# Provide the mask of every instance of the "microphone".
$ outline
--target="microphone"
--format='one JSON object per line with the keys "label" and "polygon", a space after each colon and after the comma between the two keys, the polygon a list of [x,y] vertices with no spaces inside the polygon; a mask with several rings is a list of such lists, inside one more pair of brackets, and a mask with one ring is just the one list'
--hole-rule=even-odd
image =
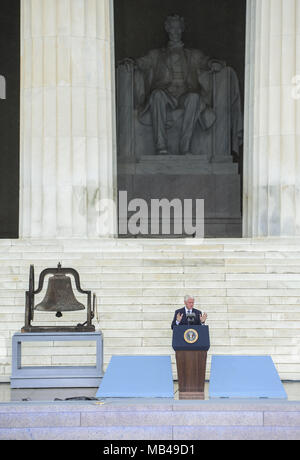
{"label": "microphone", "polygon": [[195,313],[187,313],[186,318],[187,316],[188,325],[194,324],[195,323],[196,315]]}

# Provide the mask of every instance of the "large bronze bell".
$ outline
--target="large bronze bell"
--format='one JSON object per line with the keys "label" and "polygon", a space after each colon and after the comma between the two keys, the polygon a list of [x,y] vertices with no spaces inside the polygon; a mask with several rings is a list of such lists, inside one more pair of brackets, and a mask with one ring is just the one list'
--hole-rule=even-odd
{"label": "large bronze bell", "polygon": [[74,295],[71,282],[71,278],[63,274],[58,273],[53,276],[49,278],[48,286],[44,300],[35,307],[35,311],[52,312],[57,312],[57,317],[61,317],[63,312],[77,311],[86,309],[84,305],[78,302]]}
{"label": "large bronze bell", "polygon": [[[26,293],[25,298],[26,302],[25,311],[25,324],[21,332],[86,332],[95,332],[95,326],[93,326],[92,321],[95,315],[96,303],[96,294],[93,295],[93,308],[92,305],[92,295],[91,291],[83,290],[80,283],[79,273],[72,268],[62,268],[60,262],[56,268],[49,268],[42,271],[39,277],[38,288],[34,288],[34,266],[30,265],[29,285],[29,289]],[[36,326],[32,325],[35,311],[50,312],[55,312],[58,318],[62,317],[62,312],[67,312],[84,310],[87,309],[87,321],[76,326],[52,325],[54,326]],[[86,308],[82,303],[79,303],[75,297],[72,286],[71,278],[66,275],[72,275],[75,282],[76,289],[79,293],[87,296],[87,304]],[[48,275],[52,275],[48,281],[48,285],[44,300],[35,306],[35,297],[42,292],[45,279]]]}

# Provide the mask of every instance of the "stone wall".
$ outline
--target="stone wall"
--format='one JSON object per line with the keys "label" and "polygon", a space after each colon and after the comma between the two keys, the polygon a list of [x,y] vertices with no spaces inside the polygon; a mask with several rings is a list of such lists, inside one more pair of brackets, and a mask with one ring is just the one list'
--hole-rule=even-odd
{"label": "stone wall", "polygon": [[[112,355],[130,354],[172,355],[174,375],[176,379],[175,357],[171,345],[172,332],[170,326],[174,310],[183,306],[183,295],[192,294],[196,297],[196,306],[208,313],[211,339],[207,373],[209,379],[211,355],[216,354],[257,355],[271,355],[282,379],[300,380],[300,260],[299,239],[195,240],[77,240],[1,240],[0,246],[0,381],[9,381],[11,370],[11,337],[24,326],[25,292],[28,288],[29,264],[35,264],[36,283],[42,269],[56,266],[59,261],[66,267],[73,267],[79,271],[83,287],[96,293],[98,298],[98,317],[94,323],[104,333],[104,371]],[[37,349],[26,345],[24,349],[22,365],[93,365],[95,360],[94,344],[88,344],[88,349],[77,343],[65,345],[46,343]],[[34,320],[52,326],[57,320],[53,314],[37,313]],[[69,314],[75,324],[84,320],[84,312]]]}
{"label": "stone wall", "polygon": [[284,403],[271,401],[240,402],[232,401],[172,401],[165,400],[161,401],[130,402],[126,401],[105,404],[92,402],[86,403],[58,402],[49,404],[24,402],[17,404],[0,404],[0,440],[151,440],[300,440],[300,405],[297,401]]}

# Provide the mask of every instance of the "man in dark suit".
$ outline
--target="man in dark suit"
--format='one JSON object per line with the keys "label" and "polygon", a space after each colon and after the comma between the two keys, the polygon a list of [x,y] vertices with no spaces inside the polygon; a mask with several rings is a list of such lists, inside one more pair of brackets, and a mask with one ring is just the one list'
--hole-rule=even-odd
{"label": "man in dark suit", "polygon": [[194,308],[194,298],[191,296],[187,295],[184,299],[185,307],[181,308],[183,309],[176,310],[173,321],[171,326],[172,330],[175,326],[182,325],[189,325],[187,317],[188,314],[193,313],[195,314],[195,321],[191,324],[196,325],[205,325],[205,323],[207,319],[207,314],[200,311]]}

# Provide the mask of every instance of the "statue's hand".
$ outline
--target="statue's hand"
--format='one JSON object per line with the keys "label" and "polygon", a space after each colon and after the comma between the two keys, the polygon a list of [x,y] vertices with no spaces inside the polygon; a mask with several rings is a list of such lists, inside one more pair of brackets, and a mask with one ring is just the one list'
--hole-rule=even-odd
{"label": "statue's hand", "polygon": [[124,67],[124,69],[128,72],[130,72],[135,69],[136,65],[134,59],[130,58],[125,58],[125,59],[119,62],[118,65]]}
{"label": "statue's hand", "polygon": [[223,69],[224,65],[223,65],[219,62],[212,62],[210,66],[211,71],[215,73],[219,72]]}

